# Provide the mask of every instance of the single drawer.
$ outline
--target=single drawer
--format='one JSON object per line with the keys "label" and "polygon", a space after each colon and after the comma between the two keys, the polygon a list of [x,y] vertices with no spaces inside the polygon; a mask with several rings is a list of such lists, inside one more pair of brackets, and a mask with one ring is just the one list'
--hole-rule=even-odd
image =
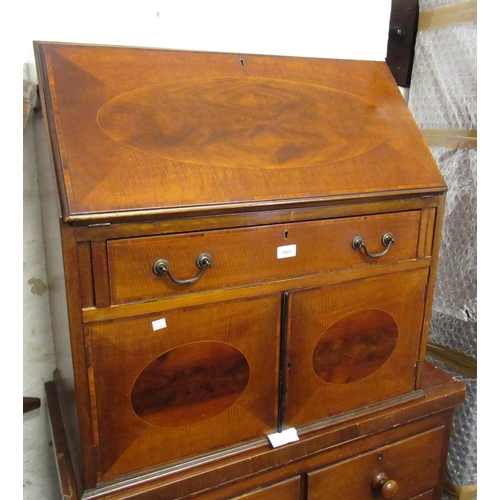
{"label": "single drawer", "polygon": [[438,486],[445,433],[445,427],[439,427],[434,429],[379,448],[331,466],[307,474],[308,482],[308,500],[369,500],[391,498],[397,500],[424,499],[431,498],[429,491]]}
{"label": "single drawer", "polygon": [[257,489],[238,497],[234,497],[234,500],[267,500],[271,499],[276,500],[300,500],[300,476],[293,477],[295,478],[280,482],[270,486]]}
{"label": "single drawer", "polygon": [[410,500],[433,500],[434,493],[434,489],[432,490],[431,490],[416,496],[411,498]]}
{"label": "single drawer", "polygon": [[[266,282],[299,276],[331,272],[342,269],[416,259],[420,221],[420,210],[405,212],[368,216],[305,222],[203,232],[196,232],[173,235],[113,240],[108,242],[108,256],[111,302],[115,304],[152,299],[187,293]],[[383,236],[392,233],[395,244],[382,244]],[[353,241],[362,237],[364,247],[354,248]],[[209,265],[204,269],[201,260],[210,259]]]}

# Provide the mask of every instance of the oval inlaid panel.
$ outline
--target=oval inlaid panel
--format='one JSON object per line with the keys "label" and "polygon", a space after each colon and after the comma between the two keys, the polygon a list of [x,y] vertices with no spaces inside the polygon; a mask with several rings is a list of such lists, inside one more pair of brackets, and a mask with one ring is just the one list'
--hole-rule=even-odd
{"label": "oval inlaid panel", "polygon": [[235,403],[247,386],[250,375],[250,368],[244,355],[235,347],[225,343],[213,341],[204,341],[183,345],[166,352],[157,358],[140,373],[131,391],[131,401],[133,409],[140,418],[153,425],[167,427],[177,427],[201,422],[218,415]]}
{"label": "oval inlaid panel", "polygon": [[313,353],[313,367],[317,376],[327,383],[338,384],[347,384],[364,378],[370,375],[380,368],[390,357],[396,346],[398,335],[398,327],[393,317],[385,311],[374,309],[367,309],[354,312],[343,317],[330,326],[320,339]]}
{"label": "oval inlaid panel", "polygon": [[226,167],[253,167],[262,168],[301,167],[340,160],[367,152],[384,142],[393,130],[388,118],[381,109],[352,94],[317,85],[291,81],[260,78],[203,78],[168,83],[140,88],[120,95],[106,103],[98,112],[98,122],[103,131],[112,138],[126,145],[158,156],[195,164]]}

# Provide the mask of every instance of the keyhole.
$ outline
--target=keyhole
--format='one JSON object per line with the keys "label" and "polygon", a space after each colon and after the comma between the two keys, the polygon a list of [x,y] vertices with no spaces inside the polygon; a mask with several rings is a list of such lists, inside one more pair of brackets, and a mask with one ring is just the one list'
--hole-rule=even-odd
{"label": "keyhole", "polygon": [[289,235],[289,234],[288,230],[285,230],[284,233],[284,239],[287,240]]}
{"label": "keyhole", "polygon": [[242,59],[239,60],[239,61],[242,66],[244,66],[245,65],[245,61]]}

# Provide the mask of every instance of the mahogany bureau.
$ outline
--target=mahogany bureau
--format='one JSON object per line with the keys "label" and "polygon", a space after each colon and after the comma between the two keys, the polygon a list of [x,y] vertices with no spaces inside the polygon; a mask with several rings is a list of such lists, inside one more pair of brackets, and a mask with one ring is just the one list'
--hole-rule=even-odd
{"label": "mahogany bureau", "polygon": [[142,499],[205,498],[401,498],[438,499],[453,407],[464,397],[458,383],[447,385],[450,394],[432,398],[423,388],[424,359],[446,186],[385,63],[196,52],[35,42],[41,100],[48,142],[47,161],[39,163],[49,270],[64,268],[64,283],[53,278],[51,296],[57,368],[55,382],[78,483],[78,498],[130,498]]}

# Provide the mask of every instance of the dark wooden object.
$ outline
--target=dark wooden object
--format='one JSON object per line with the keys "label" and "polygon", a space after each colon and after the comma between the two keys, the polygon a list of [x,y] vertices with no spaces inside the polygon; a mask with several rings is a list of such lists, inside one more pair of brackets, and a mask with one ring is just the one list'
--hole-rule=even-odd
{"label": "dark wooden object", "polygon": [[55,384],[53,381],[45,383],[46,400],[53,446],[54,446],[55,458],[62,498],[65,500],[76,500],[80,498],[79,493],[82,488],[77,487],[79,478],[75,471],[72,460],[63,420],[63,416],[60,405]]}
{"label": "dark wooden object", "polygon": [[390,27],[386,61],[398,85],[406,88],[410,87],[414,56],[414,50],[418,28],[419,12],[418,0],[392,0],[392,4],[390,20]]}
{"label": "dark wooden object", "polygon": [[41,406],[41,402],[40,398],[34,397],[23,397],[23,413],[26,413],[34,410],[40,407]]}
{"label": "dark wooden object", "polygon": [[[446,186],[385,63],[190,52],[45,43],[35,45],[49,151],[40,171],[49,271],[54,282],[63,282],[57,272],[64,268],[65,290],[53,287],[51,299],[57,362],[55,381],[80,490],[88,498],[179,498],[229,480],[241,484],[225,497],[260,488],[272,488],[254,495],[303,495],[319,476],[312,471],[344,458],[328,454],[335,426],[389,407],[404,421],[403,405],[424,398],[423,369]],[[433,460],[424,466],[427,479],[423,498],[439,498],[442,471]],[[266,435],[297,427],[301,440],[272,451]],[[348,452],[349,457],[410,436],[387,430],[384,441],[365,441]],[[303,465],[297,475],[287,466],[278,475],[267,470],[268,464],[284,464],[289,453]],[[441,450],[447,446],[445,429],[429,440]],[[390,473],[377,489],[387,495],[394,489]],[[323,478],[308,494],[325,489]],[[163,478],[176,478],[166,491]],[[206,477],[184,483],[180,477]]]}

